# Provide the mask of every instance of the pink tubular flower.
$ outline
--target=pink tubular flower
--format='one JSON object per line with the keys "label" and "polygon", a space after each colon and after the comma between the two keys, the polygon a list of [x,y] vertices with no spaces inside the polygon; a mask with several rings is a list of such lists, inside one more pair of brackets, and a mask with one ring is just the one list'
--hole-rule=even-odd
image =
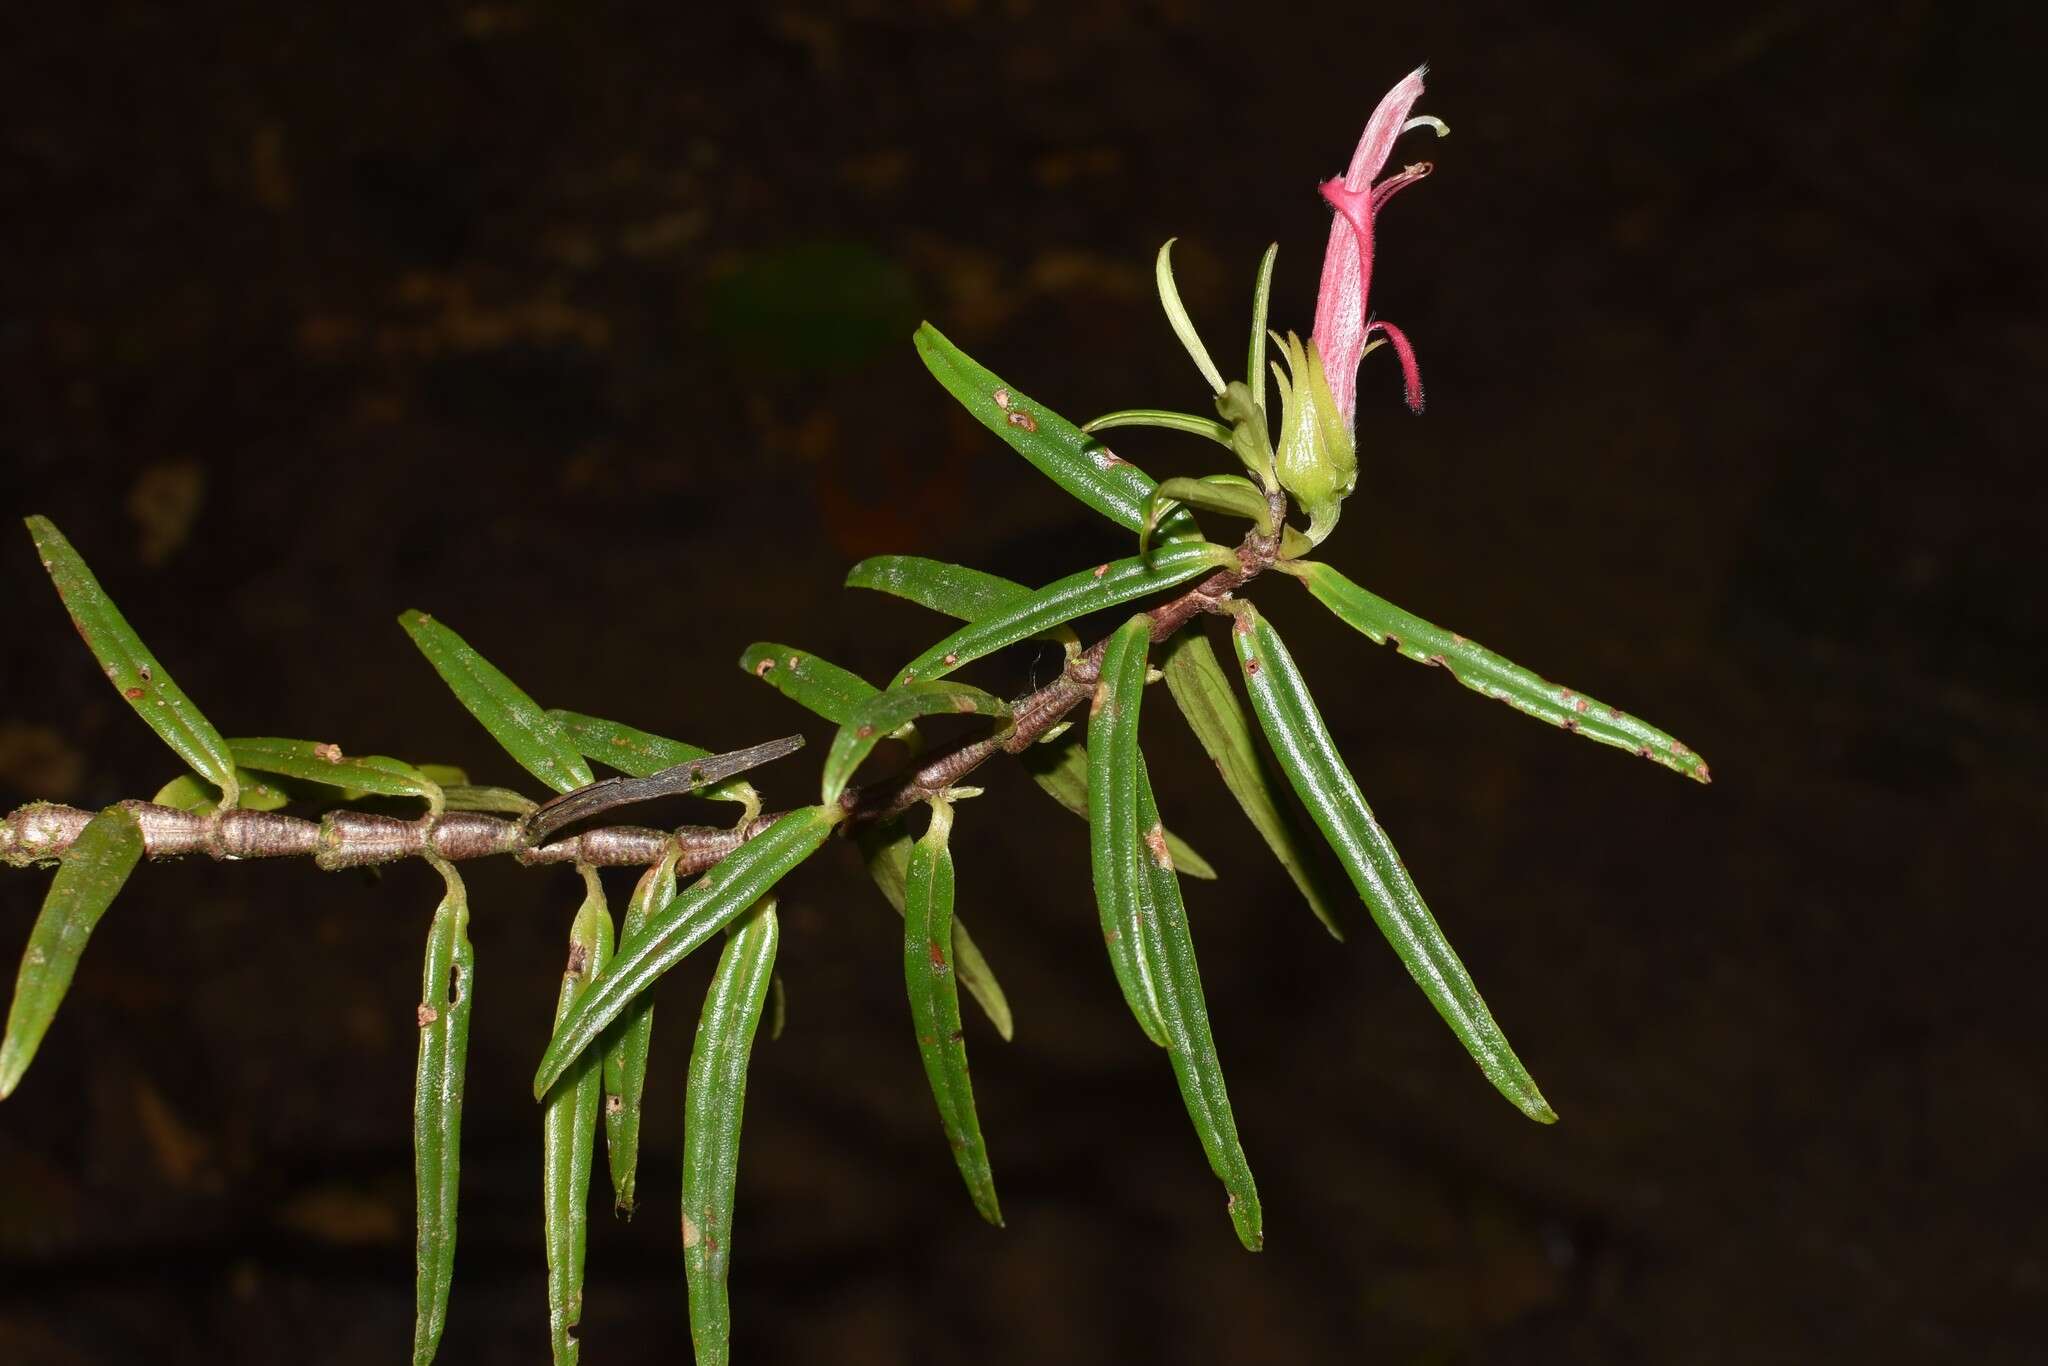
{"label": "pink tubular flower", "polygon": [[1426,177],[1433,168],[1426,162],[1411,165],[1375,184],[1400,134],[1419,121],[1443,131],[1437,120],[1410,120],[1410,111],[1422,93],[1426,68],[1418,68],[1387,93],[1373,112],[1345,175],[1321,185],[1321,194],[1336,209],[1322,271],[1313,335],[1334,401],[1348,429],[1354,424],[1358,367],[1372,332],[1382,332],[1398,358],[1404,373],[1408,406],[1419,414],[1423,405],[1422,385],[1412,347],[1398,327],[1369,317],[1367,302],[1374,252],[1374,218],[1396,192]]}

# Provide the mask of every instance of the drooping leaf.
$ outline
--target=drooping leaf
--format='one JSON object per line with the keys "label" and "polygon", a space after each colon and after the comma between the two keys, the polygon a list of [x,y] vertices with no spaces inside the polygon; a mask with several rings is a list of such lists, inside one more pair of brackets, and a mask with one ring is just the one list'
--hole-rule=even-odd
{"label": "drooping leaf", "polygon": [[955,876],[948,843],[953,815],[949,803],[935,800],[931,824],[911,852],[908,869],[904,931],[904,973],[916,1040],[948,1144],[979,1214],[998,1228],[1003,1224],[986,1147],[974,1103],[951,957]]}
{"label": "drooping leaf", "polygon": [[822,778],[823,803],[836,804],[855,770],[879,742],[900,727],[920,717],[943,714],[971,714],[1008,719],[1012,710],[1007,702],[980,689],[950,681],[906,683],[879,693],[856,705],[841,724],[826,761]]}
{"label": "drooping leaf", "polygon": [[[1327,855],[1285,791],[1286,782],[1252,731],[1257,722],[1227,676],[1208,639],[1196,631],[1184,631],[1170,645],[1163,670],[1169,691],[1233,796],[1306,899],[1311,910],[1334,938],[1343,939],[1337,916],[1338,895],[1329,875]],[[1172,851],[1181,871],[1189,872],[1178,851]]]}
{"label": "drooping leaf", "polygon": [[1029,586],[972,568],[916,556],[884,555],[862,560],[847,573],[844,586],[888,593],[961,620],[974,621],[1004,609],[1032,593]]}
{"label": "drooping leaf", "polygon": [[1384,936],[1423,991],[1493,1084],[1528,1116],[1546,1124],[1556,1117],[1501,1032],[1463,965],[1437,925],[1384,830],[1380,827],[1337,751],[1292,658],[1274,630],[1249,603],[1237,604],[1233,640],[1259,720],[1286,774],[1335,853]]}
{"label": "drooping leaf", "polygon": [[1226,474],[1191,478],[1170,478],[1156,488],[1148,501],[1146,524],[1140,535],[1141,554],[1148,548],[1152,528],[1167,510],[1179,504],[1252,521],[1264,535],[1272,533],[1272,512],[1265,495],[1243,476]]}
{"label": "drooping leaf", "polygon": [[[1144,502],[1153,487],[1152,479],[1058,415],[1011,386],[967,356],[928,322],[918,328],[913,341],[930,372],[974,417],[1060,487],[1102,515],[1134,532],[1141,527]],[[1181,513],[1160,528],[1163,541],[1199,536],[1192,517]]]}
{"label": "drooping leaf", "polygon": [[539,707],[527,694],[447,626],[416,610],[400,615],[399,622],[463,706],[521,766],[555,792],[565,792],[592,782],[594,777],[564,727]]}
{"label": "drooping leaf", "polygon": [[727,1285],[731,1254],[735,1190],[749,1056],[772,975],[779,935],[774,898],[767,898],[737,920],[725,946],[706,997],[690,1061],[685,1099],[682,1213],[681,1224],[692,1339],[697,1366],[724,1366],[729,1360],[730,1312]]}
{"label": "drooping leaf", "polygon": [[426,800],[431,808],[440,806],[440,788],[411,765],[387,756],[344,756],[338,746],[311,741],[270,738],[229,739],[228,744],[236,762],[245,769],[277,774],[361,794]]}
{"label": "drooping leaf", "polygon": [[[598,1059],[586,1054],[548,1091],[543,1110],[543,1200],[550,1335],[554,1366],[576,1366],[581,1346],[574,1333],[581,1318],[587,1241],[588,1205],[596,1133],[603,1104],[603,1080]],[[613,948],[613,923],[595,868],[580,866],[587,892],[570,929],[568,957],[554,1017],[558,1022],[604,968]]]}
{"label": "drooping leaf", "polygon": [[1150,556],[1118,560],[1055,581],[988,618],[968,623],[922,653],[899,673],[897,682],[930,681],[988,654],[1093,611],[1125,603],[1218,569],[1239,567],[1236,553],[1201,541],[1156,547]]}
{"label": "drooping leaf", "polygon": [[[913,841],[900,818],[863,827],[855,838],[873,882],[899,916],[907,915],[907,875]],[[1000,1037],[1007,1042],[1013,1038],[1014,1022],[1011,1008],[1001,986],[968,931],[964,921],[956,914],[951,924],[951,958],[958,981],[976,1001]]]}
{"label": "drooping leaf", "polygon": [[671,902],[666,910],[652,917],[641,933],[622,936],[609,969],[559,1022],[545,1050],[533,1084],[538,1099],[599,1034],[664,973],[750,905],[768,893],[780,879],[818,850],[835,825],[839,814],[821,805],[788,812],[762,833],[740,845]]}
{"label": "drooping leaf", "polygon": [[[1086,745],[1079,734],[1070,734],[1050,743],[1035,744],[1017,756],[1037,784],[1064,808],[1084,820],[1088,820],[1088,755]],[[1216,880],[1217,872],[1207,859],[1171,830],[1165,832],[1166,843],[1179,871],[1189,876],[1204,880]]]}
{"label": "drooping leaf", "polygon": [[1157,409],[1124,409],[1105,414],[1084,424],[1082,430],[1088,434],[1125,427],[1151,427],[1204,437],[1226,447],[1232,444],[1231,427],[1217,419],[1178,411]]}
{"label": "drooping leaf", "polygon": [[835,724],[843,724],[859,705],[880,691],[856,675],[813,654],[773,642],[756,642],[748,647],[739,660],[740,668],[769,684],[800,705]]}
{"label": "drooping leaf", "polygon": [[[637,1161],[654,1016],[654,994],[647,990],[631,1002],[605,1032],[603,1043],[603,1116],[615,1213],[630,1218],[635,1211]],[[673,849],[659,862],[649,867],[638,880],[619,930],[620,944],[642,934],[650,922],[674,901],[677,891],[676,863],[679,853]]]}
{"label": "drooping leaf", "polygon": [[1108,638],[1089,721],[1089,809],[1091,865],[1103,935],[1116,979],[1134,1018],[1153,1043],[1167,1046],[1141,919],[1144,909],[1140,866],[1137,787],[1138,713],[1145,680],[1150,621],[1140,614]]}
{"label": "drooping leaf", "polygon": [[1311,593],[1338,617],[1379,644],[1393,643],[1404,658],[1445,668],[1460,684],[1558,727],[1596,741],[1630,751],[1703,783],[1710,781],[1709,767],[1701,756],[1670,735],[1629,714],[1576,691],[1552,683],[1456,633],[1431,624],[1373,594],[1323,562],[1297,562],[1278,565],[1301,580]]}
{"label": "drooping leaf", "polygon": [[42,563],[75,625],[113,687],[188,766],[222,791],[225,807],[238,805],[234,760],[220,734],[178,686],[130,626],[82,559],[52,522],[38,515],[25,519]]}
{"label": "drooping leaf", "polygon": [[[561,727],[581,755],[633,777],[641,778],[709,755],[708,750],[619,723],[568,710],[549,708],[547,716]],[[741,803],[758,812],[761,797],[748,780],[736,776],[694,794],[709,799]]]}
{"label": "drooping leaf", "polygon": [[121,807],[108,807],[89,820],[62,859],[31,932],[22,959],[0,1049],[0,1100],[12,1093],[32,1061],[70,985],[88,938],[140,859],[144,847],[140,827],[134,816]]}
{"label": "drooping leaf", "polygon": [[1139,883],[1142,911],[1139,920],[1169,1058],[1187,1110],[1212,1169],[1229,1193],[1227,1210],[1242,1245],[1252,1252],[1263,1247],[1262,1211],[1254,1180],[1241,1146],[1210,1027],[1193,943],[1173,866],[1160,838],[1162,828],[1142,756],[1136,757]]}
{"label": "drooping leaf", "polygon": [[417,1016],[420,1034],[415,1093],[414,1130],[416,1193],[416,1318],[412,1358],[415,1366],[425,1366],[434,1359],[445,1324],[456,1246],[461,1127],[468,1039],[473,996],[474,954],[466,931],[469,915],[465,889],[453,866],[436,861],[447,888],[430,926]]}

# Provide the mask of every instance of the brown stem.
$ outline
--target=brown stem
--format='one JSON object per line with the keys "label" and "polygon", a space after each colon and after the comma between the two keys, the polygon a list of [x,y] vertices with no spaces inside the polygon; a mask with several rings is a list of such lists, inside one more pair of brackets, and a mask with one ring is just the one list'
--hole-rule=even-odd
{"label": "brown stem", "polygon": [[[201,814],[141,801],[120,802],[141,827],[145,856],[154,860],[202,853],[221,860],[311,855],[324,871],[432,855],[451,862],[509,853],[526,865],[582,863],[594,866],[645,866],[661,860],[672,847],[679,852],[677,873],[686,876],[705,870],[787,813],[764,814],[733,830],[689,825],[669,832],[634,826],[601,827],[535,847],[521,822],[475,812],[449,812],[413,820],[350,810],[332,811],[316,822],[274,813],[239,810]],[[892,779],[843,794],[843,832],[892,818],[952,787],[997,753],[1022,754],[1094,692],[1107,640],[1072,656],[1060,677],[1013,702],[1013,725],[998,734],[953,744]],[[1274,563],[1279,539],[1253,532],[1237,548],[1238,568],[1217,570],[1197,585],[1149,611],[1152,642],[1163,642],[1201,614],[1216,611],[1233,592]],[[60,804],[33,802],[0,819],[0,862],[20,866],[57,859],[69,848],[94,813]],[[1285,497],[1275,493],[1274,526],[1285,525]]]}

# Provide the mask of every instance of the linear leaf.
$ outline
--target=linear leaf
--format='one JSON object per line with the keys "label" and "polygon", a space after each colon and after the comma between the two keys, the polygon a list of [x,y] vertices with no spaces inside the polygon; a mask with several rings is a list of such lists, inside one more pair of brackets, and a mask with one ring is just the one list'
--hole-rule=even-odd
{"label": "linear leaf", "polygon": [[952,808],[945,801],[933,801],[931,824],[912,850],[908,866],[903,948],[905,980],[916,1041],[947,1141],[976,1209],[988,1223],[1003,1226],[987,1150],[974,1103],[950,950],[955,886],[954,868],[948,845],[952,821]]}
{"label": "linear leaf", "polygon": [[749,1057],[773,971],[779,935],[774,899],[769,897],[738,920],[724,948],[704,1004],[690,1061],[685,1101],[682,1212],[681,1224],[693,1346],[697,1366],[724,1366],[729,1360],[730,1309],[727,1291],[736,1180]]}
{"label": "linear leaf", "polygon": [[1033,591],[1025,584],[972,568],[916,556],[886,554],[861,561],[848,572],[844,586],[882,592],[911,601],[935,611],[967,621],[977,620],[1007,608]]}
{"label": "linear leaf", "polygon": [[739,660],[741,669],[763,680],[794,701],[827,720],[842,725],[855,709],[880,691],[860,677],[813,654],[773,642],[756,642],[748,647]]}
{"label": "linear leaf", "polygon": [[1143,898],[1140,869],[1137,784],[1138,716],[1145,679],[1150,620],[1139,614],[1108,638],[1089,720],[1091,756],[1088,793],[1092,873],[1103,934],[1115,977],[1131,1012],[1149,1039],[1163,1047],[1167,1044],[1142,925]]}
{"label": "linear leaf", "polygon": [[415,1093],[414,1130],[416,1193],[416,1319],[412,1358],[415,1366],[433,1361],[445,1324],[456,1246],[461,1127],[467,1048],[473,995],[474,955],[467,933],[469,914],[465,890],[453,866],[436,861],[447,887],[430,927],[423,970],[422,994],[417,1013],[420,1034]]}
{"label": "linear leaf", "polygon": [[1556,726],[1604,744],[1626,749],[1700,782],[1711,781],[1707,761],[1681,742],[1642,720],[1574,690],[1558,686],[1457,634],[1422,620],[1361,587],[1324,562],[1294,562],[1278,566],[1301,579],[1312,594],[1341,619],[1379,644],[1393,643],[1404,658],[1446,668],[1460,684]]}
{"label": "linear leaf", "polygon": [[[1018,757],[1037,784],[1063,807],[1085,821],[1088,817],[1088,755],[1086,746],[1080,735],[1071,733],[1050,744],[1034,744]],[[1167,845],[1178,869],[1186,875],[1205,880],[1216,880],[1217,871],[1202,855],[1171,830],[1164,833]]]}
{"label": "linear leaf", "polygon": [[841,724],[824,766],[822,785],[824,804],[837,803],[851,776],[877,743],[902,726],[920,717],[941,714],[970,714],[1006,718],[1011,715],[1010,703],[980,689],[950,681],[908,683],[881,692],[856,705]]}
{"label": "linear leaf", "polygon": [[419,798],[437,806],[442,798],[440,788],[411,765],[387,756],[344,756],[337,745],[301,740],[270,738],[242,738],[227,741],[238,766],[260,772],[272,773],[364,794],[404,798]]}
{"label": "linear leaf", "polygon": [[[550,1334],[554,1366],[574,1366],[581,1352],[575,1332],[581,1317],[587,1241],[588,1205],[596,1131],[603,1104],[603,1080],[598,1060],[587,1055],[572,1066],[547,1094],[543,1116],[543,1177],[544,1223]],[[596,869],[580,865],[586,895],[571,925],[567,963],[554,1016],[558,1022],[604,968],[613,949],[613,922]]]}
{"label": "linear leaf", "polygon": [[1380,827],[1337,751],[1292,658],[1275,631],[1250,604],[1239,604],[1232,638],[1261,725],[1292,784],[1346,870],[1379,928],[1423,991],[1496,1088],[1532,1119],[1553,1123],[1556,1117],[1496,1024],[1466,970],[1437,925],[1384,830]]}
{"label": "linear leaf", "polygon": [[[165,784],[150,798],[151,804],[169,806],[179,810],[206,814],[218,809],[221,796],[219,789],[196,774],[187,772]],[[236,773],[238,789],[237,809],[262,812],[280,809],[291,802],[291,796],[276,785],[265,781],[261,774],[239,767]]]}
{"label": "linear leaf", "polygon": [[[615,1213],[630,1218],[635,1210],[637,1160],[654,1015],[654,1000],[652,991],[642,993],[623,1010],[604,1035],[603,1078],[603,1116]],[[677,893],[676,863],[680,852],[674,849],[649,868],[639,878],[618,933],[622,944],[643,933],[650,922],[673,902]]]}
{"label": "linear leaf", "polygon": [[1231,427],[1213,418],[1171,410],[1153,409],[1125,409],[1105,414],[1084,424],[1082,431],[1091,433],[1125,427],[1152,427],[1202,436],[1228,448],[1233,444]]}
{"label": "linear leaf", "polygon": [[[1059,415],[1035,402],[974,361],[928,322],[919,327],[913,339],[920,356],[936,379],[979,421],[1065,491],[1113,521],[1134,532],[1141,528],[1145,500],[1153,488],[1152,479]],[[1161,528],[1162,539],[1177,540],[1200,535],[1191,516],[1181,512]]]}
{"label": "linear leaf", "polygon": [[1203,542],[1157,546],[1150,556],[1118,560],[1056,580],[990,617],[968,623],[922,653],[899,673],[897,682],[929,681],[986,655],[1078,617],[1172,587],[1204,573],[1239,566],[1235,551]]}
{"label": "linear leaf", "polygon": [[447,626],[416,610],[400,614],[399,622],[459,701],[521,766],[554,791],[566,792],[593,782],[593,775],[560,723],[552,719],[520,688]]}
{"label": "linear leaf", "polygon": [[188,766],[222,790],[226,807],[237,805],[234,761],[221,735],[177,685],[131,627],[79,555],[53,523],[38,515],[25,519],[42,562],[74,624],[115,689]]}
{"label": "linear leaf", "polygon": [[556,1026],[535,1076],[534,1093],[538,1099],[599,1034],[662,975],[751,904],[767,894],[781,878],[817,851],[836,824],[837,814],[821,805],[788,812],[761,834],[744,842],[679,895],[638,934],[622,936],[609,969]]}
{"label": "linear leaf", "polygon": [[1266,376],[1265,355],[1267,335],[1267,320],[1272,276],[1278,249],[1277,242],[1269,245],[1262,257],[1255,283],[1252,322],[1248,347],[1246,376],[1255,404],[1264,408],[1266,397]]}
{"label": "linear leaf", "polygon": [[143,839],[136,817],[120,807],[109,807],[91,818],[64,855],[26,944],[0,1050],[0,1100],[12,1093],[32,1061],[70,985],[79,959],[94,928],[124,884],[143,853]]}
{"label": "linear leaf", "polygon": [[[899,917],[905,915],[908,866],[913,842],[900,819],[864,827],[855,838],[872,879]],[[1013,1039],[1014,1023],[1011,1008],[999,983],[967,929],[964,920],[955,915],[951,935],[952,960],[956,976],[1005,1042]]]}
{"label": "linear leaf", "polygon": [[1162,306],[1176,335],[1215,394],[1221,395],[1225,388],[1225,381],[1202,341],[1179,295],[1172,270],[1170,253],[1176,239],[1168,239],[1159,250],[1155,262],[1155,279]]}
{"label": "linear leaf", "polygon": [[[562,728],[572,745],[584,756],[633,777],[644,778],[668,768],[709,756],[710,751],[616,722],[568,710],[550,708],[546,715]],[[708,799],[738,802],[758,811],[761,797],[748,780],[734,777],[693,794]]]}
{"label": "linear leaf", "polygon": [[1161,483],[1148,500],[1146,525],[1140,535],[1141,555],[1148,548],[1152,529],[1163,512],[1179,504],[1253,521],[1262,534],[1272,535],[1272,513],[1266,497],[1246,478],[1236,475],[1212,475],[1199,478],[1171,478]]}
{"label": "linear leaf", "polygon": [[525,795],[512,790],[499,787],[461,784],[443,786],[443,795],[446,809],[453,811],[468,811],[513,816],[524,816],[536,810],[538,804]]}
{"label": "linear leaf", "polygon": [[1228,1212],[1241,1243],[1247,1250],[1258,1251],[1263,1247],[1262,1212],[1254,1180],[1240,1143],[1212,1035],[1192,939],[1170,855],[1164,852],[1160,819],[1141,755],[1136,758],[1137,816],[1142,847],[1138,854],[1142,914],[1139,918],[1169,1056],[1183,1100],[1212,1169],[1229,1193]]}
{"label": "linear leaf", "polygon": [[1337,917],[1338,898],[1327,869],[1327,857],[1284,789],[1285,781],[1253,734],[1255,719],[1225,672],[1207,637],[1191,630],[1176,637],[1168,652],[1163,671],[1169,691],[1233,796],[1306,899],[1311,910],[1335,939],[1344,938]]}

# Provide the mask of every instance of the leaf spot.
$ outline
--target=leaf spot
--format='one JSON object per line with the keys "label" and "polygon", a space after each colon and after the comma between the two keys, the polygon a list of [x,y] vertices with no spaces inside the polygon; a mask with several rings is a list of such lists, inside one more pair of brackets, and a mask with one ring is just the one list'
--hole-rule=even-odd
{"label": "leaf spot", "polygon": [[776,665],[776,661],[771,657],[763,657],[756,665],[753,672],[757,678],[764,678]]}
{"label": "leaf spot", "polygon": [[439,1012],[433,1007],[422,1002],[417,1008],[416,1014],[418,1026],[424,1028],[433,1024],[439,1019]]}
{"label": "leaf spot", "polygon": [[1009,409],[1011,396],[1007,388],[999,387],[993,393],[992,397],[997,406],[1005,411]]}
{"label": "leaf spot", "polygon": [[342,762],[344,757],[343,751],[337,744],[327,743],[316,743],[312,749],[315,756],[331,764],[338,764]]}
{"label": "leaf spot", "polygon": [[1011,426],[1020,428],[1031,433],[1037,433],[1038,425],[1034,416],[1027,412],[1020,410],[1015,410],[1008,413],[1007,421]]}
{"label": "leaf spot", "polygon": [[138,686],[128,688],[123,691],[123,695],[132,702],[141,700],[145,695],[145,689]]}

